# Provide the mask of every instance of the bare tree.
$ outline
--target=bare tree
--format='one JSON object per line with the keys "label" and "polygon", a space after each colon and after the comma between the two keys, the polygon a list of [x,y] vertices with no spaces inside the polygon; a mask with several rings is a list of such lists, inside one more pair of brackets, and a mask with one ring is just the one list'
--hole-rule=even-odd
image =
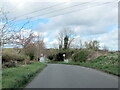
{"label": "bare tree", "polygon": [[30,22],[28,21],[21,26],[19,30],[17,30],[11,26],[15,25],[14,24],[15,18],[11,19],[8,18],[8,16],[9,12],[6,12],[2,7],[0,10],[0,16],[1,20],[0,27],[0,37],[1,41],[0,39],[0,45],[3,46],[6,44],[16,44],[16,40],[18,40],[17,36],[16,38],[16,33],[21,31],[25,26],[26,25]]}
{"label": "bare tree", "polygon": [[63,48],[64,46],[64,39],[67,35],[68,39],[68,48],[69,48],[71,44],[74,40],[75,39],[74,36],[75,33],[70,29],[69,28],[65,28],[59,32],[57,38],[59,43],[59,47]]}
{"label": "bare tree", "polygon": [[60,31],[57,36],[57,37],[59,44],[59,48],[63,48],[64,36],[64,31]]}
{"label": "bare tree", "polygon": [[44,40],[42,36],[43,35],[39,35],[39,33],[36,38],[38,40],[34,43],[36,48],[35,50],[36,50],[35,56],[36,54],[36,59],[37,59],[42,55],[40,54],[44,54],[45,56],[46,52],[45,47]]}
{"label": "bare tree", "polygon": [[20,46],[25,47],[25,44],[30,44],[28,43],[34,42],[34,41],[36,37],[36,36],[32,31],[31,29],[30,31],[21,29],[19,33],[18,31],[14,36],[15,42],[16,45]]}
{"label": "bare tree", "polygon": [[0,9],[0,15],[1,21],[0,25],[1,23],[0,28],[0,32],[1,44],[0,45],[3,46],[4,46],[4,43],[5,45],[10,38],[11,40],[10,29],[9,24],[8,26],[9,21],[7,16],[8,12],[5,12],[3,8]]}
{"label": "bare tree", "polygon": [[80,40],[80,36],[79,38],[75,38],[74,42],[72,42],[71,47],[74,48],[79,49],[83,48],[83,44],[81,38]]}
{"label": "bare tree", "polygon": [[85,46],[87,49],[91,49],[98,50],[99,48],[99,42],[96,40],[93,41],[85,42]]}

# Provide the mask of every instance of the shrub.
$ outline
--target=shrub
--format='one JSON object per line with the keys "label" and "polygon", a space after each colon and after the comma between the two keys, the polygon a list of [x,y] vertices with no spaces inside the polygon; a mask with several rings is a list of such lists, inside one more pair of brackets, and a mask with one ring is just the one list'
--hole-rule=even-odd
{"label": "shrub", "polygon": [[2,62],[10,62],[11,60],[14,61],[25,61],[23,60],[28,59],[28,57],[22,54],[18,54],[17,51],[16,51],[12,49],[13,50],[9,50],[5,49],[7,50],[3,50],[2,57]]}
{"label": "shrub", "polygon": [[73,61],[78,62],[85,62],[89,54],[89,51],[87,50],[80,50],[79,52],[75,53],[72,57]]}
{"label": "shrub", "polygon": [[64,57],[63,58],[63,53],[59,52],[53,55],[48,56],[48,59],[58,61],[63,61]]}
{"label": "shrub", "polygon": [[62,61],[64,60],[63,54],[65,54],[65,58],[67,59],[71,59],[72,54],[78,52],[74,49],[64,49],[66,50],[62,49],[57,50],[59,51],[49,54],[50,55],[46,57],[49,57],[47,58],[51,60]]}
{"label": "shrub", "polygon": [[63,53],[61,53],[59,52],[56,56],[55,60],[58,61],[63,61],[64,60]]}
{"label": "shrub", "polygon": [[54,59],[54,55],[50,55],[49,57],[48,55],[48,59],[53,60]]}
{"label": "shrub", "polygon": [[7,66],[7,68],[12,67],[16,67],[16,62],[14,61],[10,61],[2,64],[2,68],[6,68]]}
{"label": "shrub", "polygon": [[30,53],[28,54],[30,58],[30,60],[34,60],[35,58],[34,53]]}

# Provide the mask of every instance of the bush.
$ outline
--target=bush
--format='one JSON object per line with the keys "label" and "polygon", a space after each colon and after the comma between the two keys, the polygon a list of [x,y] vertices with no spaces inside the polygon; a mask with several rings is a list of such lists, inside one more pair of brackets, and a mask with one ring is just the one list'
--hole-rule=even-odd
{"label": "bush", "polygon": [[54,55],[50,55],[49,57],[48,55],[48,59],[53,60],[54,59]]}
{"label": "bush", "polygon": [[28,55],[30,58],[30,60],[34,60],[35,58],[33,53],[29,53]]}
{"label": "bush", "polygon": [[7,68],[12,67],[16,67],[16,62],[14,61],[9,61],[11,62],[7,62],[2,64],[2,68]]}
{"label": "bush", "polygon": [[64,60],[63,53],[57,52],[59,53],[57,53],[53,55],[48,56],[48,59],[58,61],[63,61]]}
{"label": "bush", "polygon": [[76,53],[72,56],[73,61],[78,62],[85,62],[89,54],[89,51],[87,50],[82,50]]}
{"label": "bush", "polygon": [[55,60],[58,61],[63,61],[64,59],[63,54],[65,53],[61,53],[59,52],[56,56]]}
{"label": "bush", "polygon": [[22,54],[18,54],[17,51],[13,50],[14,49],[9,50],[5,49],[7,50],[3,50],[2,57],[2,62],[6,62],[15,61],[24,61],[24,60],[29,58],[27,56]]}
{"label": "bush", "polygon": [[71,59],[72,54],[78,51],[74,50],[75,49],[69,49],[63,50],[65,49],[60,49],[56,52],[52,53],[48,56],[48,59],[53,60],[59,61],[63,61],[64,59],[63,54],[65,54],[65,59]]}

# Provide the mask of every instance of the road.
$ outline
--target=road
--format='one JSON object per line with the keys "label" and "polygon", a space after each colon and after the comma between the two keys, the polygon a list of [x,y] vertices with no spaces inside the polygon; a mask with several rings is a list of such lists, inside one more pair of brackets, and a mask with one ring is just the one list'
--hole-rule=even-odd
{"label": "road", "polygon": [[33,79],[26,87],[27,88],[118,88],[118,78],[119,77],[115,76],[96,70],[92,69],[79,66],[71,65],[55,64],[48,64],[48,66]]}

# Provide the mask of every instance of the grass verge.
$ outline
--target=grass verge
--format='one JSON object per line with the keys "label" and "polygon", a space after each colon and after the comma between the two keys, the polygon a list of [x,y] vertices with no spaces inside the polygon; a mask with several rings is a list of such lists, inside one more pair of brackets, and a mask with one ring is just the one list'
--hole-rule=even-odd
{"label": "grass verge", "polygon": [[40,63],[36,62],[38,63],[33,63],[26,65],[16,67],[12,68],[6,68],[2,70],[2,86],[3,90],[6,88],[23,88],[26,84],[32,80],[35,75],[43,69],[46,65],[45,63]]}

